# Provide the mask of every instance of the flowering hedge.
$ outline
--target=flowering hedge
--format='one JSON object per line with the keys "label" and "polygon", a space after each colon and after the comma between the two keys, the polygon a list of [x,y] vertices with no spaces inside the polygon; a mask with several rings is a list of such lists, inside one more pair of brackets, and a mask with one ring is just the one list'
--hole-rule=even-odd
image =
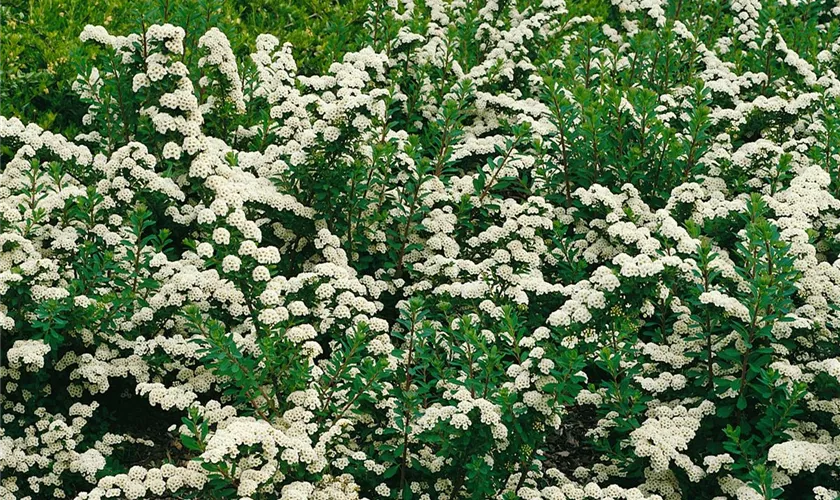
{"label": "flowering hedge", "polygon": [[25,122],[33,122],[56,133],[76,135],[84,109],[71,89],[80,57],[94,59],[104,53],[89,46],[83,48],[78,36],[86,24],[102,25],[113,32],[145,31],[152,24],[172,23],[184,27],[188,38],[198,37],[214,25],[227,34],[235,54],[243,58],[249,54],[256,36],[265,32],[281,34],[284,40],[293,43],[302,69],[324,71],[340,52],[352,49],[364,19],[365,0],[308,0],[304,2],[278,2],[271,0],[11,0],[0,3],[3,41],[0,45],[0,114],[16,116]]}
{"label": "flowering hedge", "polygon": [[[9,117],[0,117],[3,169],[0,178],[0,327],[2,331],[2,430],[0,434],[0,498],[404,499],[515,498],[535,499],[836,498],[840,489],[840,151],[839,7],[813,2],[615,0],[611,3],[391,1],[370,3],[361,50],[345,54],[320,76],[299,74],[291,46],[266,33],[257,37],[249,60],[237,60],[226,36],[214,27],[197,37],[167,22],[121,37],[88,25],[80,39],[101,48],[95,65],[83,59],[73,88],[87,107],[83,133],[71,139]],[[593,456],[564,471],[546,463],[567,420],[595,415],[584,441]]]}

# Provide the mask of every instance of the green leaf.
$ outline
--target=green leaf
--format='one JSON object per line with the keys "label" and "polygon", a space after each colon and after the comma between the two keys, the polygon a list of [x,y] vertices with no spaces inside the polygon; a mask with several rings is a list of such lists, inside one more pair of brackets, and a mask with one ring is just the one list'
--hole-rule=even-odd
{"label": "green leaf", "polygon": [[734,405],[724,405],[722,404],[717,407],[716,416],[722,418],[728,418],[732,413],[734,409]]}
{"label": "green leaf", "polygon": [[195,451],[201,451],[198,443],[195,438],[189,436],[182,433],[180,437],[182,443],[189,449]]}

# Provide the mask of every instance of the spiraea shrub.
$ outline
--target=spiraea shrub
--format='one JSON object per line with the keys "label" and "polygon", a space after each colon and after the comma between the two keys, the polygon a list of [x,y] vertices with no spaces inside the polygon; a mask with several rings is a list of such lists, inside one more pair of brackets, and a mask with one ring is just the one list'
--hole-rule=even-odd
{"label": "spiraea shrub", "polygon": [[[2,429],[0,433],[0,498],[401,499],[835,499],[840,489],[840,78],[840,8],[826,1],[517,1],[375,0],[369,6],[359,50],[341,55],[323,74],[300,73],[293,47],[271,33],[255,37],[249,59],[236,58],[226,35],[212,26],[154,24],[124,36],[90,25],[80,35],[98,56],[79,59],[74,89],[87,108],[78,137],[64,137],[11,117],[0,117],[3,168],[0,178],[0,327],[2,331]],[[576,446],[552,438],[586,416],[592,423]],[[582,457],[570,466],[552,466],[555,453]]]}

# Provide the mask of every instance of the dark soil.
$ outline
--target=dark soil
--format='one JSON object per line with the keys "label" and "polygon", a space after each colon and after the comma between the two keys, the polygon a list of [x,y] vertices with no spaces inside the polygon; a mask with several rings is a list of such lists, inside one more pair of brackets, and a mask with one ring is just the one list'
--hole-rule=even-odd
{"label": "dark soil", "polygon": [[570,477],[577,467],[589,467],[598,462],[599,453],[589,444],[585,434],[596,426],[598,419],[593,408],[589,406],[583,407],[573,407],[565,417],[559,430],[550,434],[547,438],[547,450],[545,454],[544,468],[554,467]]}

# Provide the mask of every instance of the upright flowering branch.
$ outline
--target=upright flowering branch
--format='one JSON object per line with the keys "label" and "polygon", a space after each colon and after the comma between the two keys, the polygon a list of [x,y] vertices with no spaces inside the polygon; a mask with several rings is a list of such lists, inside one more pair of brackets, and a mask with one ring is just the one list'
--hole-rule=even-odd
{"label": "upright flowering branch", "polygon": [[403,375],[404,383],[402,390],[403,407],[402,412],[402,454],[400,462],[400,480],[399,489],[402,493],[404,499],[410,494],[407,490],[407,474],[411,467],[411,455],[409,449],[409,435],[414,413],[411,406],[413,402],[412,389],[412,375],[414,371],[413,359],[416,339],[415,329],[417,328],[418,321],[422,321],[423,300],[419,298],[413,298],[409,300],[404,325],[409,328],[405,336],[405,362]]}
{"label": "upright flowering branch", "polygon": [[[702,349],[690,354],[700,360],[702,365],[705,365],[705,380],[704,384],[710,392],[714,392],[715,386],[715,347],[717,331],[719,327],[717,319],[708,308],[703,307],[703,316],[693,318],[694,323],[699,329],[697,336],[689,339],[696,338],[703,343]],[[704,240],[698,248],[698,257],[697,268],[694,272],[699,279],[697,284],[698,298],[693,301],[696,307],[702,306],[704,300],[713,289],[712,286],[716,278],[722,273],[714,268],[714,261],[718,255],[713,252],[709,240]]]}
{"label": "upright flowering branch", "polygon": [[440,177],[444,173],[444,169],[450,161],[453,151],[453,146],[463,134],[463,123],[466,117],[465,110],[468,104],[468,99],[474,91],[472,82],[468,79],[460,82],[454,92],[454,99],[445,101],[441,111],[443,118],[437,120],[437,126],[440,132],[440,137],[435,139],[433,143],[437,150],[433,160],[435,177]]}
{"label": "upright flowering branch", "polygon": [[570,156],[571,146],[567,137],[573,129],[576,116],[574,107],[565,96],[559,83],[553,77],[543,77],[545,87],[543,99],[549,101],[549,107],[551,114],[551,121],[560,140],[554,142],[556,150],[559,144],[559,160],[563,178],[562,182],[564,197],[564,203],[567,209],[572,203],[572,186]]}
{"label": "upright flowering branch", "polygon": [[513,138],[506,141],[504,149],[500,147],[496,146],[496,152],[499,156],[488,160],[491,174],[489,179],[485,180],[482,175],[478,180],[478,185],[482,187],[478,198],[479,203],[483,201],[493,187],[496,187],[497,181],[497,177],[504,171],[507,165],[512,159],[519,145],[527,138],[530,128],[529,122],[524,123],[512,126]]}
{"label": "upright flowering branch", "polygon": [[417,211],[422,208],[422,198],[426,195],[421,189],[424,184],[431,176],[429,162],[424,158],[414,161],[415,173],[402,188],[400,197],[403,201],[400,209],[402,213],[396,220],[402,224],[396,240],[396,252],[395,269],[397,277],[401,277],[404,271],[406,253],[410,248],[412,231],[417,225]]}

